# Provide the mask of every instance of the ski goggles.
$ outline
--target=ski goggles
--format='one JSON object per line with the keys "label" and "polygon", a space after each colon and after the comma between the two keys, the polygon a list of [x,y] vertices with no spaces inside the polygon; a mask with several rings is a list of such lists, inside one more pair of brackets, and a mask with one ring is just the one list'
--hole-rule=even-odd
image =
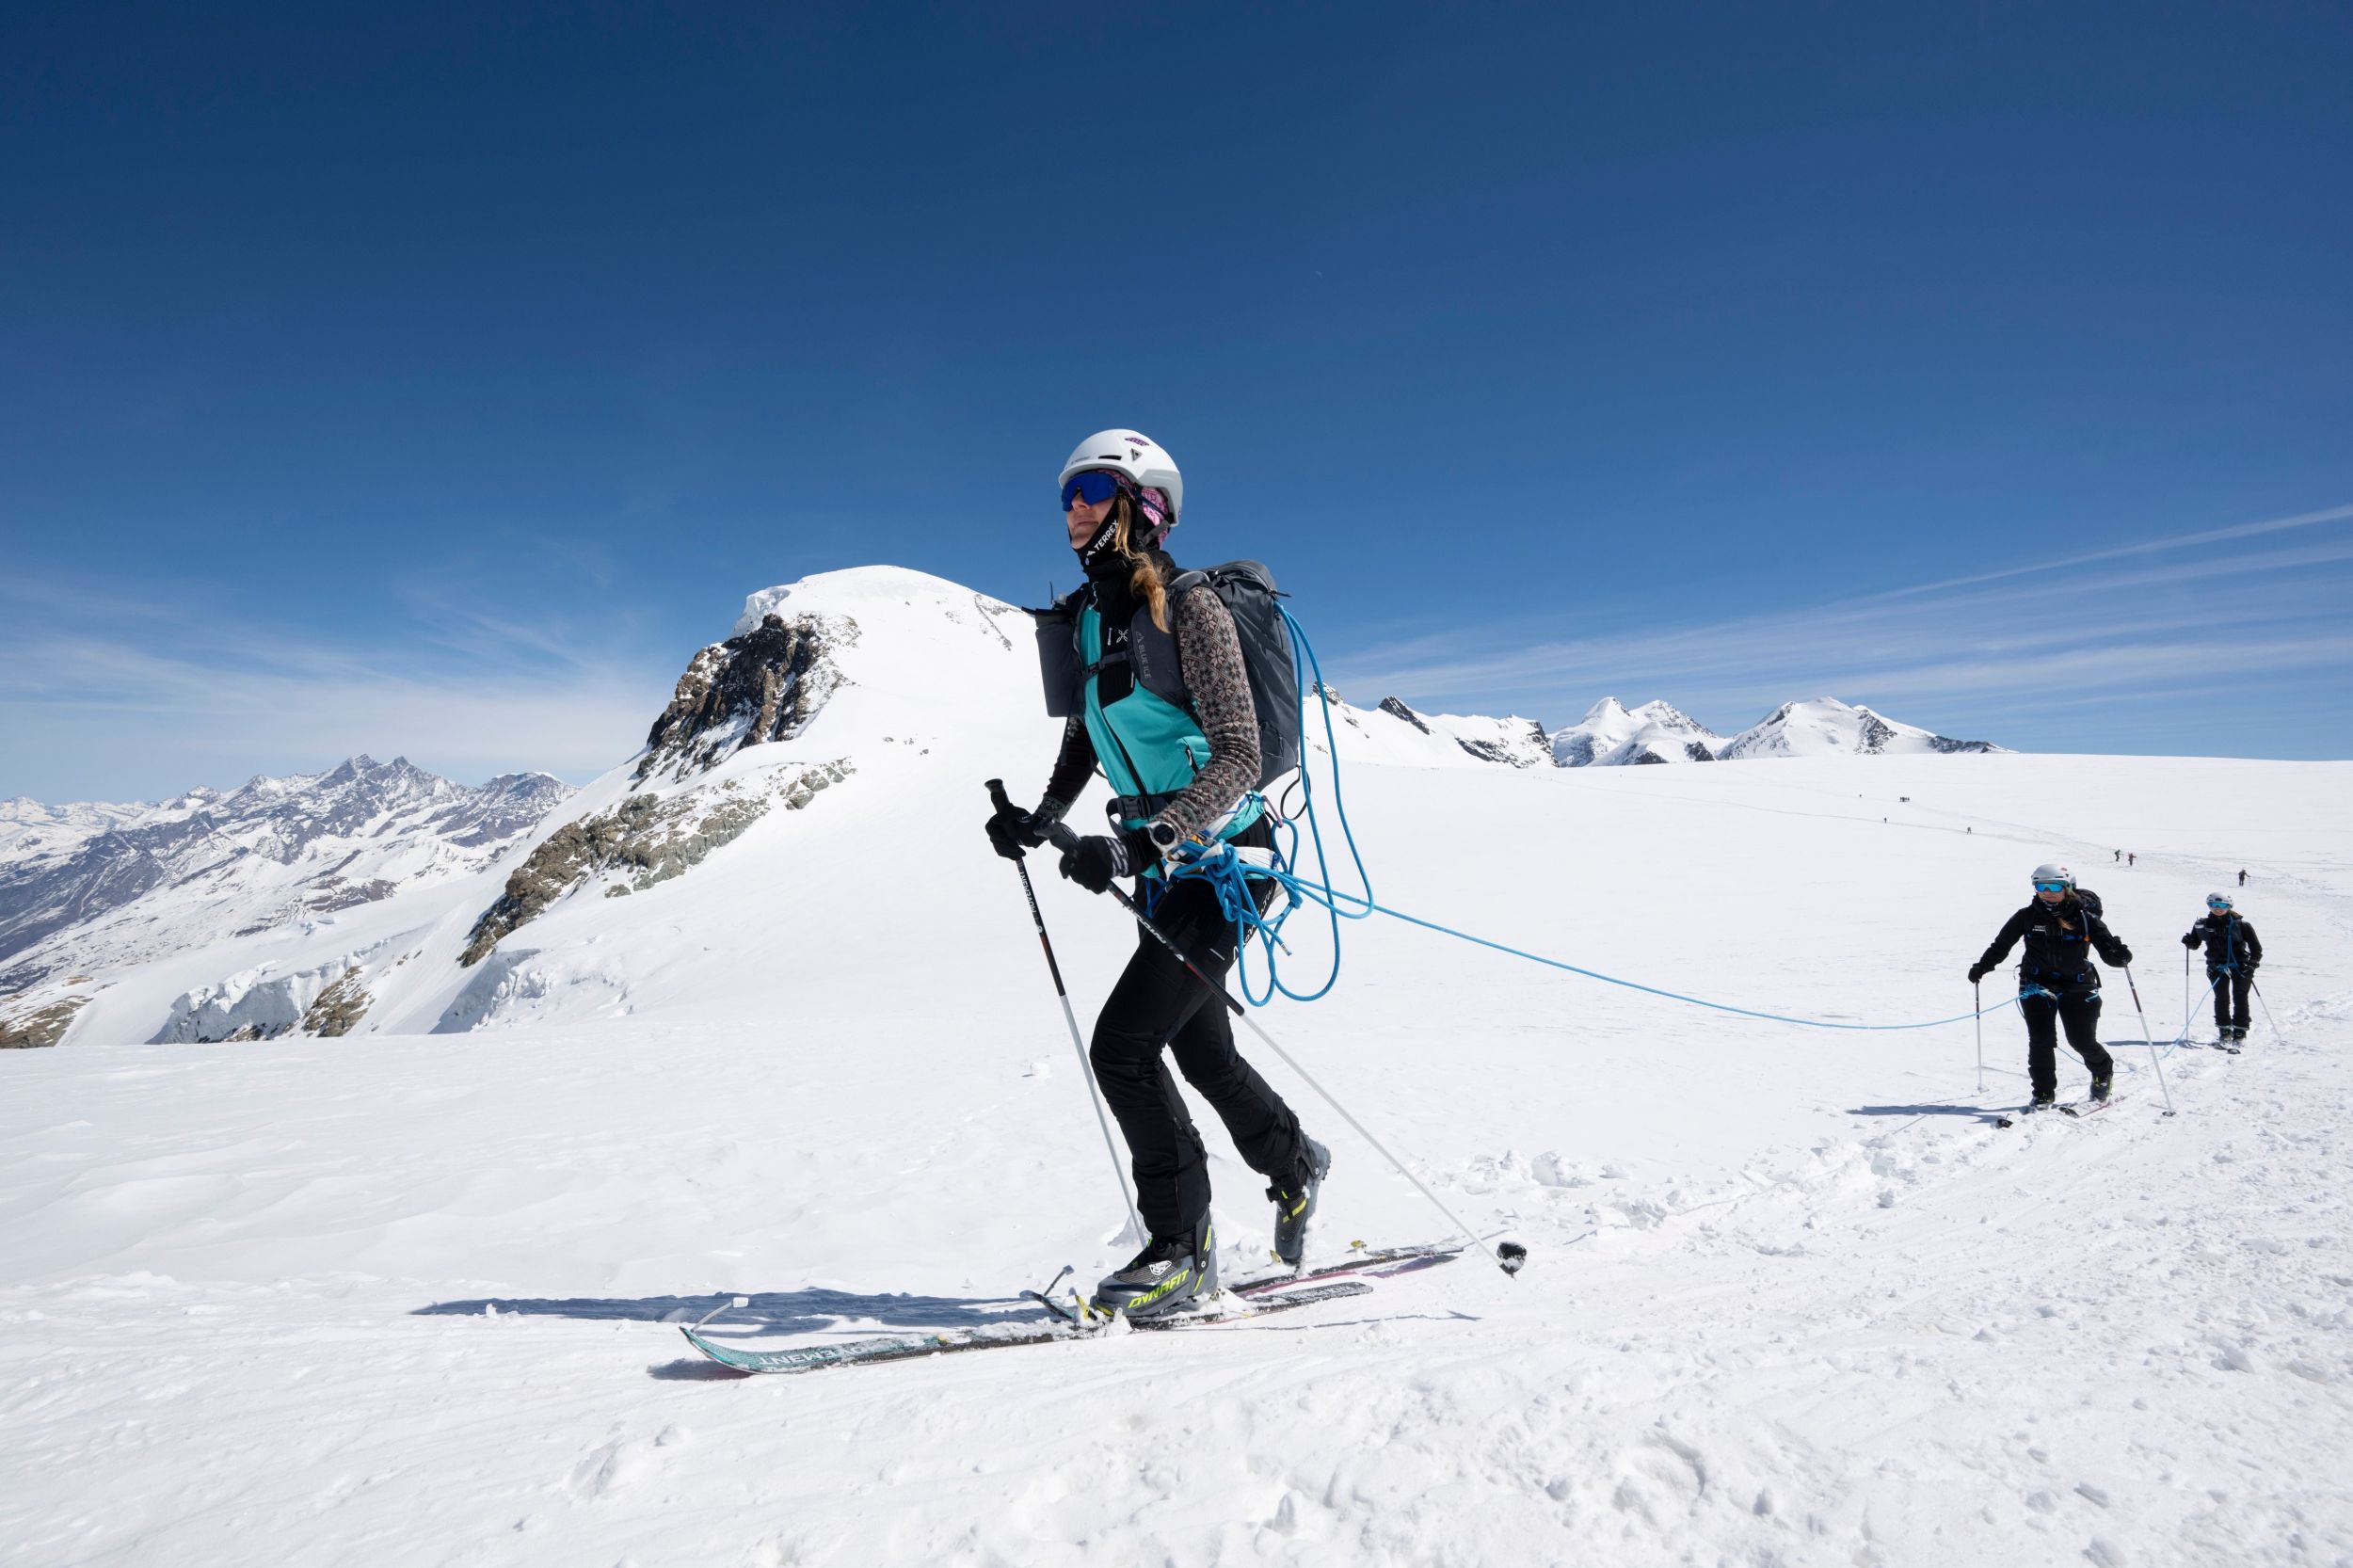
{"label": "ski goggles", "polygon": [[2068,884],[2058,881],[2038,880],[2032,885],[2037,892],[2064,892]]}
{"label": "ski goggles", "polygon": [[1091,471],[1074,475],[1062,486],[1062,506],[1066,513],[1080,500],[1089,504],[1100,504],[1110,501],[1119,492],[1119,476],[1110,472]]}
{"label": "ski goggles", "polygon": [[2226,910],[2233,907],[2230,899],[2214,896],[2210,896],[2206,901],[2206,906],[2212,910]]}

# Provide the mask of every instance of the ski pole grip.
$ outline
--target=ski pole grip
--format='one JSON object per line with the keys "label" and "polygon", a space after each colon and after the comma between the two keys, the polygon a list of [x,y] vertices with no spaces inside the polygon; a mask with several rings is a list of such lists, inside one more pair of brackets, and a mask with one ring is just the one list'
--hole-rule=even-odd
{"label": "ski pole grip", "polygon": [[[1048,840],[1057,849],[1066,853],[1073,849],[1078,841],[1078,835],[1064,824],[1057,822],[1047,830]],[[1002,779],[989,779],[984,782],[994,807],[1000,810],[1012,809]]]}

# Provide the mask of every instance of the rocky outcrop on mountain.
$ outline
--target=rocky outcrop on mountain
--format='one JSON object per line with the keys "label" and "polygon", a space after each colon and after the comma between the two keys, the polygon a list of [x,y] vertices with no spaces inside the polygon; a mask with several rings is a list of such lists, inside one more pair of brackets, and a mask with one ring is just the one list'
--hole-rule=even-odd
{"label": "rocky outcrop on mountain", "polygon": [[321,1037],[338,1037],[347,1034],[364,1016],[373,1000],[362,983],[363,971],[355,966],[319,994],[303,1015],[298,1026],[303,1032]]}
{"label": "rocky outcrop on mountain", "polygon": [[73,1016],[88,1001],[88,997],[69,997],[42,1002],[11,1016],[0,1016],[0,1049],[44,1048],[54,1046],[62,1038]]}
{"label": "rocky outcrop on mountain", "polygon": [[26,989],[59,972],[99,970],[220,939],[317,920],[487,865],[574,791],[544,773],[506,775],[477,787],[461,786],[398,759],[382,764],[362,754],[317,775],[255,777],[234,792],[198,790],[154,806],[80,805],[54,808],[12,800],[0,817],[0,988]]}
{"label": "rocky outcrop on mountain", "polygon": [[1550,740],[1541,723],[1515,716],[1497,718],[1481,715],[1424,714],[1394,696],[1383,697],[1375,712],[1401,721],[1422,735],[1451,744],[1478,760],[1523,768],[1544,766],[1550,760]]}
{"label": "rocky outcrop on mountain", "polygon": [[846,616],[786,615],[771,612],[753,628],[698,650],[679,680],[673,699],[652,725],[635,776],[640,783],[655,776],[680,780],[710,769],[743,747],[795,738],[844,680],[829,654],[858,638],[857,624]]}
{"label": "rocky outcrop on mountain", "polygon": [[616,873],[605,886],[605,897],[624,896],[679,876],[742,834],[778,802],[788,810],[803,809],[823,791],[855,771],[846,759],[751,781],[731,778],[678,795],[632,794],[610,810],[568,823],[553,831],[510,873],[502,895],[477,919],[458,961],[468,968],[481,961],[500,940],[585,884]]}

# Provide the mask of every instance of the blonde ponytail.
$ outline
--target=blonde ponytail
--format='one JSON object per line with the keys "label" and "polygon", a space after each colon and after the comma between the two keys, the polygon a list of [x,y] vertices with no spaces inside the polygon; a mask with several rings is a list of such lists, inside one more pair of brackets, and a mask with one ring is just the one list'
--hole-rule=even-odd
{"label": "blonde ponytail", "polygon": [[1132,562],[1129,591],[1145,603],[1155,627],[1162,632],[1168,632],[1166,587],[1157,565],[1148,553],[1135,553],[1130,547],[1130,530],[1133,515],[1130,500],[1123,493],[1115,502],[1113,544],[1117,552]]}

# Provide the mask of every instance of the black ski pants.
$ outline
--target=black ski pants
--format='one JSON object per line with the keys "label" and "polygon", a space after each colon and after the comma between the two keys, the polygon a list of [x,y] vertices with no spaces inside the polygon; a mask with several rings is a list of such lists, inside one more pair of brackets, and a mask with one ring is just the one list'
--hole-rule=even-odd
{"label": "black ski pants", "polygon": [[[1096,1021],[1090,1055],[1102,1093],[1129,1146],[1141,1216],[1155,1236],[1184,1236],[1209,1212],[1210,1192],[1205,1145],[1169,1070],[1163,1050],[1221,1119],[1240,1154],[1252,1169],[1272,1178],[1288,1176],[1302,1160],[1304,1145],[1296,1114],[1236,1050],[1226,1007],[1149,935],[1139,930],[1139,944]],[[1184,881],[1160,896],[1150,917],[1220,987],[1234,959],[1235,927],[1224,917],[1213,888],[1201,881]]]}
{"label": "black ski pants", "polygon": [[2249,1000],[2253,975],[2243,966],[2228,970],[2218,966],[2208,965],[2207,971],[2212,987],[2215,1019],[2217,1031],[2232,1029],[2246,1031],[2249,1022]]}
{"label": "black ski pants", "polygon": [[2055,1098],[2057,1090],[2056,1051],[2057,1025],[2063,1024],[2069,1044],[2095,1079],[2110,1077],[2113,1070],[2112,1059],[2096,1036],[2102,1000],[2097,990],[2083,986],[2052,987],[2058,995],[2028,995],[2020,1001],[2029,1038],[2029,1075],[2036,1098]]}

